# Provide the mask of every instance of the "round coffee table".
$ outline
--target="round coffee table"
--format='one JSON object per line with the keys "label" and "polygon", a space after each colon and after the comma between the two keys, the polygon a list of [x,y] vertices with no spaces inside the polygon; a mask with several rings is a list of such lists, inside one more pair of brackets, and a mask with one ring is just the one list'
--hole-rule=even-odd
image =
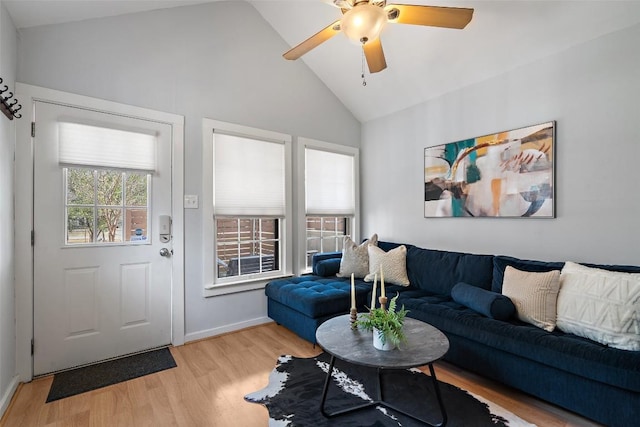
{"label": "round coffee table", "polygon": [[[446,336],[436,328],[424,322],[410,318],[405,318],[404,325],[404,331],[407,341],[401,345],[399,349],[388,351],[379,350],[372,346],[372,332],[350,328],[350,315],[342,315],[328,320],[319,326],[316,332],[316,341],[331,357],[329,368],[326,376],[320,408],[323,415],[330,418],[366,408],[380,405],[401,413],[427,425],[438,427],[446,424],[447,416],[432,363],[443,357],[449,349],[449,342]],[[439,424],[432,424],[400,409],[384,401],[382,393],[381,370],[386,369],[406,369],[428,365],[433,383],[441,414],[442,420]],[[336,358],[354,364],[378,368],[378,399],[361,405],[331,413],[326,412],[325,405],[328,390]]]}

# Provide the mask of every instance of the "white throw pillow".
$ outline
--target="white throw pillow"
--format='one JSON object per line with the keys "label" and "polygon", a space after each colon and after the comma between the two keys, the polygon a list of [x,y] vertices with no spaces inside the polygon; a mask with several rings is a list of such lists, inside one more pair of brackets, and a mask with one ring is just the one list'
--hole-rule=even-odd
{"label": "white throw pillow", "polygon": [[554,270],[547,272],[525,272],[507,265],[504,275],[502,293],[511,299],[516,307],[518,317],[521,321],[532,324],[549,332],[553,331],[556,326],[556,306],[559,287],[560,270]]}
{"label": "white throw pillow", "polygon": [[372,245],[376,247],[378,240],[377,234],[373,234],[371,238],[360,245],[357,245],[349,236],[345,236],[343,242],[343,249],[339,272],[337,274],[338,277],[350,277],[353,272],[355,278],[363,278],[369,273],[369,257],[367,248]]}
{"label": "white throw pillow", "polygon": [[373,282],[376,273],[378,273],[378,280],[380,280],[380,268],[383,271],[385,283],[407,286],[410,284],[407,274],[406,265],[406,246],[402,245],[387,252],[376,246],[368,246],[369,262],[369,274],[363,279],[368,282]]}
{"label": "white throw pillow", "polygon": [[557,325],[560,330],[592,340],[619,349],[636,351],[640,350],[640,273],[614,272],[585,266],[568,261],[562,270],[557,308],[558,314]]}

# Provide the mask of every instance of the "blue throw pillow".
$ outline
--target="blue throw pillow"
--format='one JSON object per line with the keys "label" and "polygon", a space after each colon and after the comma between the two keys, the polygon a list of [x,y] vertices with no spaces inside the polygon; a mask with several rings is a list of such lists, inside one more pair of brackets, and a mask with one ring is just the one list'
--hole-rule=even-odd
{"label": "blue throw pillow", "polygon": [[320,276],[325,277],[333,276],[337,274],[340,268],[341,260],[340,258],[334,258],[332,259],[325,259],[317,262],[314,267],[314,271],[316,275]]}
{"label": "blue throw pillow", "polygon": [[515,306],[507,296],[461,282],[453,287],[451,294],[454,301],[488,317],[499,320],[507,320],[515,314],[516,310]]}

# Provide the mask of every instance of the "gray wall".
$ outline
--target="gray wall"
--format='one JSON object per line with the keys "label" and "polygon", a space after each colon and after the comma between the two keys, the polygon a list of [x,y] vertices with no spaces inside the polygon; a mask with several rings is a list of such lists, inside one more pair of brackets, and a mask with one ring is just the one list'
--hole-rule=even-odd
{"label": "gray wall", "polygon": [[[185,116],[185,194],[202,194],[202,121],[204,117],[358,147],[360,140],[360,124],[314,74],[301,62],[288,62],[280,57],[289,47],[249,3],[241,2],[217,2],[207,4],[66,24],[20,30],[18,75],[21,82],[179,114]],[[199,336],[266,316],[266,300],[262,290],[218,297],[203,298],[201,247],[203,236],[200,210],[185,210],[185,305],[187,334]]]}
{"label": "gray wall", "polygon": [[[381,239],[414,243],[423,247],[481,253],[496,253],[546,260],[568,260],[640,265],[640,166],[640,79],[640,52],[638,45],[640,26],[636,26],[596,39],[494,78],[465,88],[384,118],[363,124],[362,133],[362,188],[363,236],[378,232]],[[543,122],[557,120],[556,172],[556,219],[439,218],[427,219],[423,218],[423,154],[426,147]]]}
{"label": "gray wall", "polygon": [[[0,114],[0,417],[2,413],[2,406],[7,404],[10,397],[9,392],[16,374],[15,351],[15,339],[14,244],[14,183],[13,174],[14,170],[15,120],[10,121]],[[16,45],[16,29],[4,5],[0,2],[0,76],[3,80],[2,86],[6,84],[14,93],[17,62]]]}

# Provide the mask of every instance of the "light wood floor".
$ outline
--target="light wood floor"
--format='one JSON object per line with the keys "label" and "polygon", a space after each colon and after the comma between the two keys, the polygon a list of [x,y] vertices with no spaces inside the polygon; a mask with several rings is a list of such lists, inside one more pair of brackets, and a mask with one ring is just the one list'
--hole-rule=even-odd
{"label": "light wood floor", "polygon": [[[311,357],[320,353],[320,349],[301,339],[283,327],[271,323],[170,349],[179,367],[47,404],[45,402],[53,377],[42,378],[20,386],[1,422],[0,427],[19,426],[190,426],[241,427],[268,426],[268,415],[266,409],[260,405],[245,403],[243,396],[264,387],[279,355],[289,354],[301,357]],[[446,363],[436,363],[436,372],[439,379],[485,397],[509,410],[524,419],[541,427],[568,426],[597,426],[584,419],[555,407],[468,373]]]}

